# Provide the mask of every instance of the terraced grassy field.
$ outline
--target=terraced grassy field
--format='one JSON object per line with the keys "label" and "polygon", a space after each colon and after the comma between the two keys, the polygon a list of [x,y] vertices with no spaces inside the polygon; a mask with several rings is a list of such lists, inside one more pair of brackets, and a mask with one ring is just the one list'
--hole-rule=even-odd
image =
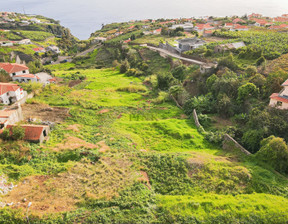
{"label": "terraced grassy field", "polygon": [[[240,156],[232,151],[228,152],[223,151],[220,146],[212,145],[197,131],[192,119],[185,116],[182,111],[170,102],[155,104],[151,102],[157,96],[137,78],[129,77],[112,69],[100,70],[56,71],[55,75],[64,79],[62,86],[51,85],[29,102],[36,106],[40,104],[49,107],[57,106],[70,108],[68,117],[52,131],[49,141],[41,146],[20,142],[16,147],[10,143],[5,143],[5,148],[10,150],[10,155],[1,166],[4,174],[18,186],[7,195],[2,197],[0,201],[7,203],[14,202],[12,208],[0,210],[0,221],[10,220],[15,223],[24,223],[25,209],[31,200],[30,219],[34,223],[242,223],[285,223],[288,219],[288,179],[284,177],[256,161],[253,157]],[[68,87],[66,78],[76,72],[85,75],[87,79],[72,87]],[[2,147],[0,156],[4,156]]]}

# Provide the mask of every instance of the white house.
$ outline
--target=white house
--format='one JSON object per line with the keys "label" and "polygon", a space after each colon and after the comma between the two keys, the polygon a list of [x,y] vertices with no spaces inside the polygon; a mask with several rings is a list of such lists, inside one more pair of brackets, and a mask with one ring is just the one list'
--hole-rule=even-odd
{"label": "white house", "polygon": [[26,66],[21,64],[13,63],[0,63],[0,69],[2,69],[6,71],[10,76],[11,77],[18,75],[27,74],[29,74],[29,68]]}
{"label": "white house", "polygon": [[269,106],[274,107],[276,107],[280,109],[288,109],[288,79],[281,85],[285,88],[279,93],[273,93],[270,97],[270,101]]}
{"label": "white house", "polygon": [[0,110],[0,134],[2,129],[9,125],[14,124],[21,121],[23,118],[22,109],[20,104],[18,104],[18,106],[14,108],[7,108],[3,110]]}
{"label": "white house", "polygon": [[24,39],[17,42],[17,43],[21,45],[26,45],[31,44],[31,40],[29,39]]}
{"label": "white house", "polygon": [[46,51],[50,51],[57,54],[60,54],[61,52],[57,46],[51,45],[52,46],[48,46],[46,49]]}
{"label": "white house", "polygon": [[30,18],[30,21],[38,24],[42,22],[40,20],[36,18],[32,18],[31,20]]}
{"label": "white house", "polygon": [[1,43],[0,41],[0,46],[3,47],[8,47],[13,46],[13,42],[9,41],[2,41]]}
{"label": "white house", "polygon": [[18,101],[24,97],[24,94],[23,89],[20,88],[17,84],[9,83],[0,83],[0,102],[1,104],[5,104],[7,105]]}
{"label": "white house", "polygon": [[181,27],[185,30],[183,31],[189,32],[193,31],[194,25],[191,23],[186,23],[182,24],[178,24],[174,25],[169,29],[174,30],[177,28]]}
{"label": "white house", "polygon": [[12,77],[13,82],[14,81],[21,82],[37,82],[41,79],[39,77],[33,74],[23,74],[19,75],[16,75]]}

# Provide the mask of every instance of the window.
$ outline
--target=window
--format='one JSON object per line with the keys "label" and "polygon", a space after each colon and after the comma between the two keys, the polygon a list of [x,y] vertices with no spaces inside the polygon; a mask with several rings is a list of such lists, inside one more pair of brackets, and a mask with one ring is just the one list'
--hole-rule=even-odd
{"label": "window", "polygon": [[15,73],[11,74],[14,76],[17,74]]}
{"label": "window", "polygon": [[278,100],[276,105],[278,106],[282,106],[282,102],[279,101]]}
{"label": "window", "polygon": [[26,70],[23,70],[23,73],[26,73]]}

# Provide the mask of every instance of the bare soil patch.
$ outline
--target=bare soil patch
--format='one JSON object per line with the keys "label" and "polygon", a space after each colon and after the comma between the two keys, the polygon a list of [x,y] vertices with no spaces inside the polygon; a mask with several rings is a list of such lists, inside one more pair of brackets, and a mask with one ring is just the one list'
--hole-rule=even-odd
{"label": "bare soil patch", "polygon": [[83,81],[81,80],[72,80],[74,81],[70,81],[68,85],[69,87],[73,87],[81,83]]}
{"label": "bare soil patch", "polygon": [[119,159],[104,157],[99,160],[95,165],[87,163],[77,163],[67,172],[59,174],[55,176],[34,176],[28,177],[21,181],[8,195],[3,198],[3,202],[8,203],[14,202],[12,208],[23,208],[23,213],[25,212],[29,202],[33,202],[30,208],[30,214],[41,216],[45,214],[62,212],[73,210],[77,208],[76,204],[84,200],[93,199],[105,198],[109,200],[113,197],[118,196],[118,192],[130,185],[139,177],[139,173],[130,169],[131,164],[130,162],[124,159]]}
{"label": "bare soil patch", "polygon": [[53,122],[60,123],[70,116],[69,113],[69,108],[59,107],[51,107],[47,105],[43,104],[24,104],[22,107],[22,109],[24,120],[28,120],[30,118],[36,119],[44,121],[48,121]]}
{"label": "bare soil patch", "polygon": [[81,148],[92,149],[99,148],[99,146],[91,143],[89,143],[79,138],[73,136],[69,136],[65,138],[65,140],[61,143],[57,144],[55,148],[54,147],[54,151],[69,150],[73,150]]}

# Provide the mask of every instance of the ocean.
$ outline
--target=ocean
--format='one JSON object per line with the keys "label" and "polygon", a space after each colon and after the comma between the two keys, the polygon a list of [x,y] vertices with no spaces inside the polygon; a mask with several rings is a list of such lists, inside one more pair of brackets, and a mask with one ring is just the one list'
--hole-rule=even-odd
{"label": "ocean", "polygon": [[288,0],[196,0],[117,0],[43,0],[0,0],[0,11],[8,11],[31,14],[37,14],[52,18],[60,21],[62,25],[69,28],[73,34],[80,39],[88,39],[91,33],[101,28],[102,24],[108,24],[114,22],[122,22],[131,20],[142,19],[173,18],[184,18],[206,16],[229,16],[236,15],[240,16],[254,12],[269,16],[276,16],[288,13]]}

